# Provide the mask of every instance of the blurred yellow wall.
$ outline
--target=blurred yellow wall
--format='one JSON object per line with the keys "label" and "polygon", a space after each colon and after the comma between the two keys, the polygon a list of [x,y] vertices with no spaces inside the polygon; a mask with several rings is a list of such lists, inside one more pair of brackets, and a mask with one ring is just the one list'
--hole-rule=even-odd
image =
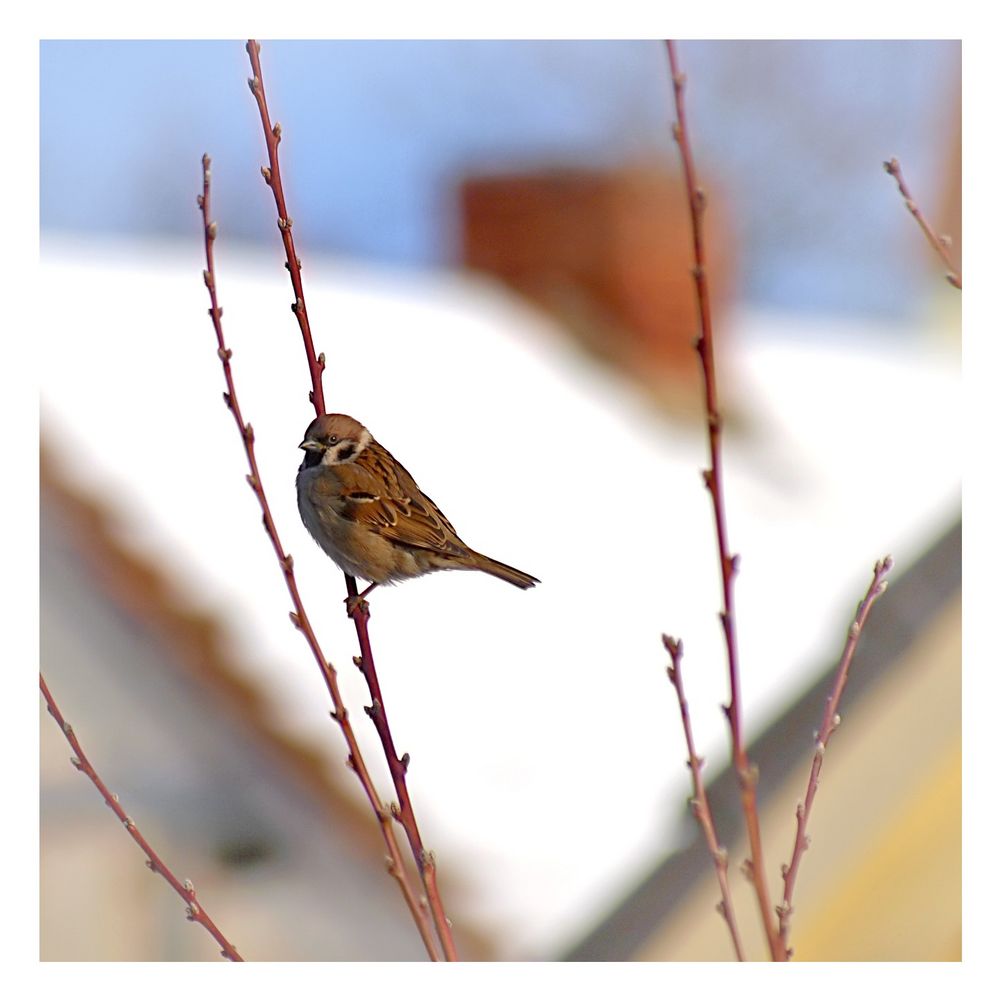
{"label": "blurred yellow wall", "polygon": [[[926,626],[924,635],[864,701],[847,715],[830,743],[809,828],[812,845],[804,856],[795,891],[790,937],[796,961],[961,961],[961,602],[956,597]],[[727,931],[715,909],[719,891],[706,851],[704,877],[694,891],[634,957],[654,961],[713,961],[733,958]],[[774,902],[780,901],[780,865],[789,858],[793,841],[795,807],[805,794],[808,761],[761,815]],[[748,955],[758,960],[768,957],[750,887],[738,871],[747,845],[730,845],[730,872],[740,929]]]}

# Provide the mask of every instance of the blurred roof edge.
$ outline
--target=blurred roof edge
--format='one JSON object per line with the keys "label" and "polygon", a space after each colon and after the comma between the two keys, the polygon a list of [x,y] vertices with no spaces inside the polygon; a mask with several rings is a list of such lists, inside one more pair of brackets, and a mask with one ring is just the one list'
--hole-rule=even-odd
{"label": "blurred roof edge", "polygon": [[[960,519],[899,577],[890,577],[889,587],[876,606],[862,634],[841,703],[841,712],[858,709],[886,686],[882,682],[901,678],[910,662],[905,655],[923,641],[929,626],[961,593],[962,527]],[[603,920],[561,954],[563,961],[624,961],[636,958],[688,903],[696,889],[715,878],[704,840],[689,813],[690,844],[665,858],[609,912]],[[747,749],[760,774],[758,802],[761,814],[785,793],[792,779],[807,773],[815,745],[802,734],[815,734],[836,670],[836,662]],[[707,787],[720,843],[731,846],[730,858],[735,861],[744,826],[732,768],[727,766]],[[715,914],[720,957],[726,957],[728,941],[722,920]],[[774,845],[783,850],[789,845],[777,841]],[[800,800],[804,787],[793,790]]]}

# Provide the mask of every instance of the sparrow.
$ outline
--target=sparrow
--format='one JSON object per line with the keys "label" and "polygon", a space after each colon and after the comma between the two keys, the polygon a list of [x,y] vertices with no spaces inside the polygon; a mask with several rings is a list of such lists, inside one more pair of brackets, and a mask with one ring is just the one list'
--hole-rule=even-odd
{"label": "sparrow", "polygon": [[296,478],[298,504],[303,523],[318,545],[346,573],[372,582],[359,596],[360,600],[379,584],[390,584],[440,570],[480,570],[526,590],[539,582],[535,577],[468,548],[434,502],[419,487],[411,475],[356,419],[344,414],[326,414],[311,421],[299,446],[306,453]]}

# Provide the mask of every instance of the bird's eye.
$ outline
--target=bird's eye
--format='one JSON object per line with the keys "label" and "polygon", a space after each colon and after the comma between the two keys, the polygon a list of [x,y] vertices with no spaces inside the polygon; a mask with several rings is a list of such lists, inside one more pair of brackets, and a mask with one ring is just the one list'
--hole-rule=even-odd
{"label": "bird's eye", "polygon": [[337,436],[331,434],[328,438],[328,444],[332,445],[336,444],[338,440]]}

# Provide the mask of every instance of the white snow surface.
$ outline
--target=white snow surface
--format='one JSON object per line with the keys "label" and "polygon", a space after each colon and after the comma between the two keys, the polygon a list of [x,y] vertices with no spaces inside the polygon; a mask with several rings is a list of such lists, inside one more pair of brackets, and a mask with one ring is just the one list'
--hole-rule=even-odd
{"label": "white snow surface", "polygon": [[[415,273],[309,256],[303,274],[316,347],[327,355],[327,408],[353,414],[405,464],[470,545],[538,576],[543,584],[526,593],[481,574],[440,574],[372,594],[371,637],[398,749],[411,753],[410,788],[425,839],[458,895],[445,903],[498,937],[508,957],[549,957],[585,930],[675,842],[689,782],[676,703],[666,676],[662,631],[684,637],[685,679],[697,741],[711,771],[724,763],[729,743],[720,706],[728,696],[718,613],[720,597],[710,502],[699,475],[707,460],[704,426],[658,414],[624,378],[586,359],[555,323],[488,281],[454,273]],[[891,551],[902,571],[958,514],[960,380],[957,348],[933,331],[742,310],[728,318],[726,385],[741,389],[722,443],[731,546],[742,557],[736,595],[745,712],[751,738],[835,658],[875,559]],[[286,614],[292,607],[246,478],[243,448],[221,394],[225,387],[208,316],[199,243],[78,242],[49,236],[43,241],[43,434],[63,476],[111,506],[127,544],[175,580],[178,601],[217,615],[240,662],[272,700],[275,722],[327,753],[331,771],[353,788],[320,674]],[[343,576],[308,537],[296,511],[294,484],[302,433],[312,416],[303,346],[290,310],[291,290],[278,252],[234,248],[221,238],[216,247],[218,287],[241,407],[254,428],[263,483],[314,627],[338,673],[371,769],[383,774],[376,736],[360,709],[368,700],[351,658],[357,651],[353,627],[343,614]]]}

